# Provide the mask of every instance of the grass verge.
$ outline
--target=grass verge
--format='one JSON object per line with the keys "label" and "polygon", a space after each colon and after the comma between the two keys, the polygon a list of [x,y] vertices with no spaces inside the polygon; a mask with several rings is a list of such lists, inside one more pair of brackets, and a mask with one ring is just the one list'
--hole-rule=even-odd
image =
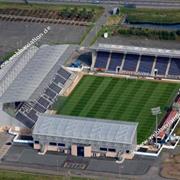
{"label": "grass verge", "polygon": [[0,179],[5,180],[50,180],[48,179],[55,180],[93,180],[88,178],[74,177],[58,176],[38,174],[29,173],[21,172],[10,171],[4,170],[0,170]]}
{"label": "grass verge", "polygon": [[1,64],[7,60],[14,55],[15,52],[13,51],[9,51],[11,52],[7,52],[4,56],[0,57],[0,64]]}
{"label": "grass verge", "polygon": [[121,8],[121,14],[126,15],[127,15],[127,21],[130,23],[148,23],[165,24],[180,23],[180,9],[154,9],[136,8]]}

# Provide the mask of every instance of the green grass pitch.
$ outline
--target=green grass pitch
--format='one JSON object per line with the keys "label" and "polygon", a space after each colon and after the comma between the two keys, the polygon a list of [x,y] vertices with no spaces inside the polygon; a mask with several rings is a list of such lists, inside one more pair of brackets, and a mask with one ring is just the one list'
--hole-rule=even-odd
{"label": "green grass pitch", "polygon": [[139,123],[137,133],[138,139],[138,143],[140,143],[149,137],[155,128],[155,118],[151,114],[151,108],[153,107],[160,106],[163,112],[158,119],[161,119],[165,112],[165,108],[170,105],[170,103],[175,95],[180,85],[175,83],[169,83],[146,80],[138,80],[114,78],[110,77],[88,76],[84,76],[77,86],[68,98],[64,101],[63,106],[56,106],[57,114],[61,114],[77,116],[90,117],[110,119],[117,120],[137,122]]}

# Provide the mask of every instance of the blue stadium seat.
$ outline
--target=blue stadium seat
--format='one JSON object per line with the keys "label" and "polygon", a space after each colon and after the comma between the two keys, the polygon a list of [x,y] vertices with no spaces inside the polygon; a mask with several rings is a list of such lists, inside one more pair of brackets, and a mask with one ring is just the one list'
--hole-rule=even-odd
{"label": "blue stadium seat", "polygon": [[144,73],[148,73],[151,74],[152,68],[155,58],[154,56],[143,55],[142,54],[140,63],[139,67],[138,72]]}
{"label": "blue stadium seat", "polygon": [[98,53],[97,51],[97,56],[95,66],[93,67],[97,68],[100,68],[105,69],[107,64],[110,53],[109,52],[105,52],[99,51]]}
{"label": "blue stadium seat", "polygon": [[180,74],[180,59],[178,58],[173,58],[172,57],[171,62],[168,74],[171,75],[175,75],[179,76]]}
{"label": "blue stadium seat", "polygon": [[122,61],[124,54],[120,53],[113,53],[112,52],[111,57],[110,63],[108,69],[110,71],[116,71],[116,67],[119,66],[121,66],[122,62]]}
{"label": "blue stadium seat", "polygon": [[157,57],[156,66],[155,64],[155,69],[158,69],[158,74],[161,75],[165,75],[166,73],[167,68],[169,60],[169,57]]}
{"label": "blue stadium seat", "polygon": [[138,63],[139,55],[133,54],[126,54],[125,61],[123,66],[123,70],[128,71],[136,71],[137,63]]}

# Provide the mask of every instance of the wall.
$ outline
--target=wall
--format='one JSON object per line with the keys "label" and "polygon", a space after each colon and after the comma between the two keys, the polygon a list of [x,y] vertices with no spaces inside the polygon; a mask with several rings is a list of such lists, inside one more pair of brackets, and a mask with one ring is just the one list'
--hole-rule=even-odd
{"label": "wall", "polygon": [[35,140],[36,140],[42,143],[42,144],[46,144],[50,142],[63,143],[67,146],[64,146],[69,149],[70,149],[72,144],[84,144],[88,145],[90,144],[92,148],[92,151],[100,151],[100,147],[105,147],[112,148],[116,149],[117,152],[123,152],[127,150],[134,151],[136,147],[136,138],[134,138],[134,143],[132,144],[122,144],[106,142],[101,142],[93,141],[73,139],[67,138],[53,137],[37,135],[33,134],[34,141]]}

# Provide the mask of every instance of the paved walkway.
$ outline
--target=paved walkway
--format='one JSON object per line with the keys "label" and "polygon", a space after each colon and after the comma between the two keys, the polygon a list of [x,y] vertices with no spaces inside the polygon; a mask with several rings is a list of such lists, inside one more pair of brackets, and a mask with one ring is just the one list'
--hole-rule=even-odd
{"label": "paved walkway", "polygon": [[12,145],[6,145],[7,142],[11,142],[12,138],[12,136],[8,134],[4,133],[0,133],[0,161],[8,151],[11,146]]}
{"label": "paved walkway", "polygon": [[[180,4],[180,1],[178,0],[172,0],[174,1],[166,0],[158,0],[154,1],[150,0],[115,0],[105,0],[101,1],[104,3],[91,3],[94,1],[86,0],[73,0],[69,1],[65,0],[50,0],[52,1],[44,0],[6,0],[8,2],[16,2],[25,3],[25,1],[29,2],[30,3],[38,3],[55,4],[68,4],[66,3],[73,4],[88,4],[107,5],[107,6],[111,4],[118,5],[124,5],[125,3],[125,2],[129,4],[135,4],[137,8],[138,7],[144,7],[161,8],[179,8]],[[5,0],[1,0],[0,1],[0,2],[3,1]]]}
{"label": "paved walkway", "polygon": [[111,7],[106,7],[104,12],[102,16],[98,19],[94,26],[88,34],[82,43],[82,46],[89,47],[99,31],[101,29],[102,25],[104,25],[106,23],[107,19],[110,15],[110,14],[109,12]]}
{"label": "paved walkway", "polygon": [[102,178],[107,177],[107,179],[126,179],[131,180],[129,179],[138,180],[165,180],[165,178],[161,177],[159,173],[162,161],[163,161],[171,154],[175,154],[179,153],[179,147],[175,150],[169,151],[165,151],[161,154],[159,158],[153,158],[140,156],[136,156],[133,160],[127,160],[122,164],[118,164],[113,161],[109,159],[99,159],[75,157],[70,156],[68,157],[63,154],[55,153],[48,153],[44,156],[37,155],[37,151],[26,145],[13,145],[5,156],[0,164],[0,168],[6,169],[10,169],[24,171],[37,172],[46,174],[67,175],[72,175],[97,177]]}

